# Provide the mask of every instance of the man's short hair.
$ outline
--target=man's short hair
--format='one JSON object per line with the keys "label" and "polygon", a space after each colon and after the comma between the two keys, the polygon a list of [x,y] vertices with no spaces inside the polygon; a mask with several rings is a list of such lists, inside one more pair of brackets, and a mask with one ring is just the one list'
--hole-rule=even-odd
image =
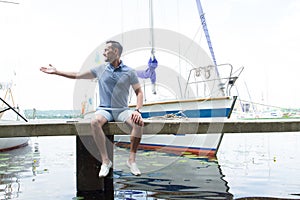
{"label": "man's short hair", "polygon": [[105,42],[107,43],[105,44],[111,44],[111,46],[118,49],[119,55],[120,56],[121,56],[123,49],[122,45],[118,42],[116,41],[110,40]]}

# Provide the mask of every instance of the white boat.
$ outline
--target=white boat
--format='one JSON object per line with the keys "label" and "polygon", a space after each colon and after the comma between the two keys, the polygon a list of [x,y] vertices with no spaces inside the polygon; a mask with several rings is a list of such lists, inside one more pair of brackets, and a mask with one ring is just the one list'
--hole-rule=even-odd
{"label": "white boat", "polygon": [[[148,68],[143,75],[143,78],[150,78],[151,82],[147,79],[143,79],[144,101],[141,113],[144,119],[158,119],[167,120],[171,118],[178,118],[188,120],[195,117],[199,120],[225,120],[229,118],[236,102],[236,96],[232,96],[230,91],[243,68],[239,70],[239,74],[233,73],[233,66],[229,64],[223,64],[217,65],[209,37],[204,16],[200,2],[200,0],[196,0],[200,17],[209,47],[211,54],[211,59],[201,47],[192,40],[180,34],[167,30],[150,28],[149,35],[145,29],[125,33],[110,39],[115,40],[125,41],[134,39],[134,44],[138,44],[144,48],[149,44],[149,40],[152,46],[150,47],[152,56],[148,63]],[[222,129],[217,127],[212,127],[210,134],[198,135],[193,134],[185,135],[158,135],[144,135],[141,141],[140,148],[176,152],[181,153],[187,151],[200,155],[211,156],[215,156],[222,139]],[[185,71],[181,70],[171,69],[158,65],[153,67],[154,59],[156,65],[158,56],[153,53],[157,51],[154,46],[154,34],[156,37],[156,45],[161,45],[156,49],[162,49],[166,52],[172,52],[190,65]],[[87,117],[91,112],[91,108],[95,109],[98,104],[97,97],[94,92],[92,96],[85,92],[84,96],[85,100],[81,102],[83,114]],[[129,146],[129,136],[115,136],[116,144],[120,146]],[[137,51],[138,46],[128,48],[124,45],[123,57]],[[134,92],[131,93],[133,97],[130,101],[130,108],[135,109]],[[176,45],[169,45],[175,43],[174,38],[180,40],[180,49],[176,49]],[[92,53],[90,58],[86,63],[90,65],[90,61],[95,60],[96,53]],[[151,71],[152,76],[156,70],[158,82],[154,83],[155,79],[147,72]],[[193,49],[200,56],[195,59],[195,53],[186,53],[189,49]],[[227,72],[227,76],[223,76],[219,71]],[[152,8],[152,0],[150,0],[150,11]],[[184,58],[179,52],[185,52]],[[135,37],[138,35],[143,35],[143,37]],[[137,69],[138,74],[139,76],[139,69]],[[150,12],[150,19],[152,15]],[[98,91],[96,87],[95,91]]]}
{"label": "white boat", "polygon": [[29,138],[27,137],[21,137],[19,138],[1,138],[0,141],[0,152],[3,151],[7,151],[15,149],[29,145],[28,144]]}
{"label": "white boat", "polygon": [[[26,122],[26,120],[20,113],[19,109],[15,105],[14,99],[12,93],[12,86],[13,86],[12,82],[0,82],[0,123],[9,123],[11,122],[20,120],[22,117]],[[28,145],[29,137],[18,137],[16,138],[0,138],[0,151],[6,151],[22,147]]]}

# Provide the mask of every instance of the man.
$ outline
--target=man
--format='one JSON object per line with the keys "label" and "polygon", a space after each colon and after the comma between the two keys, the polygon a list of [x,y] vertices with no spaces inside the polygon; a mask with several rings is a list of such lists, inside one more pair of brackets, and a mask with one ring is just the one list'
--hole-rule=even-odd
{"label": "man", "polygon": [[[105,123],[113,120],[125,122],[132,127],[130,140],[131,140],[129,159],[127,161],[127,165],[130,169],[132,174],[136,175],[140,175],[141,173],[136,164],[136,152],[142,136],[142,128],[144,123],[139,110],[142,106],[143,102],[143,94],[135,71],[131,68],[123,64],[123,63],[120,59],[123,48],[118,41],[107,41],[106,44],[103,55],[107,64],[101,65],[86,72],[81,73],[79,72],[63,72],[58,70],[49,63],[49,67],[41,67],[40,70],[45,73],[49,74],[53,74],[73,79],[98,79],[100,100],[100,104],[95,113],[95,117],[91,122],[92,131],[95,142],[100,152],[102,163],[101,168],[99,173],[99,177],[105,177],[109,172],[109,170],[112,166],[112,162],[109,160],[105,143],[106,137],[102,128]],[[134,111],[128,109],[128,100],[130,85],[135,92],[137,99],[137,104]]]}

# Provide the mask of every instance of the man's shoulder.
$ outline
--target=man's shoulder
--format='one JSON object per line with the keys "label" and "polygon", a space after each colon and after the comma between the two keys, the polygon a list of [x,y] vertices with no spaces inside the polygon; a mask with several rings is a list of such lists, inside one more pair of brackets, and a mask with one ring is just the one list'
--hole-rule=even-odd
{"label": "man's shoulder", "polygon": [[91,71],[94,75],[96,77],[101,76],[107,67],[107,65],[106,64],[103,64],[96,66],[91,69]]}
{"label": "man's shoulder", "polygon": [[104,69],[108,66],[107,65],[105,62],[105,64],[101,64],[92,68],[92,70],[96,70],[96,71]]}
{"label": "man's shoulder", "polygon": [[96,67],[98,68],[105,68],[109,66],[109,63],[103,63],[105,64],[101,64]]}
{"label": "man's shoulder", "polygon": [[129,71],[130,72],[135,71],[135,69],[124,64],[123,63],[122,69],[125,71]]}

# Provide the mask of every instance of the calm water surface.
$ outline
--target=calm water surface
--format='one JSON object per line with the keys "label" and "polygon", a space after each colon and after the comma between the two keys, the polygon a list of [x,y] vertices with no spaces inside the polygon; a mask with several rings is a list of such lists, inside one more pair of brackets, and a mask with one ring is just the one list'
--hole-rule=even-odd
{"label": "calm water surface", "polygon": [[[139,177],[132,176],[125,165],[129,150],[120,148],[115,148],[114,166],[114,199],[225,199],[259,196],[264,197],[271,197],[300,199],[300,133],[269,133],[267,134],[226,134],[218,154],[218,160],[209,160],[193,156],[188,154],[181,157],[160,152],[138,151],[138,162],[143,175]],[[20,149],[7,152],[0,152],[0,199],[36,200],[47,199],[75,200],[84,198],[76,195],[75,137],[70,136],[66,137],[44,137],[32,138],[29,146]]]}
{"label": "calm water surface", "polygon": [[230,188],[229,192],[233,194],[235,198],[242,197],[252,196],[288,198],[300,199],[300,132],[294,133],[268,133],[264,134],[260,133],[256,134],[226,134],[220,150],[218,153],[218,160],[224,175],[225,175],[224,179],[227,180]]}

